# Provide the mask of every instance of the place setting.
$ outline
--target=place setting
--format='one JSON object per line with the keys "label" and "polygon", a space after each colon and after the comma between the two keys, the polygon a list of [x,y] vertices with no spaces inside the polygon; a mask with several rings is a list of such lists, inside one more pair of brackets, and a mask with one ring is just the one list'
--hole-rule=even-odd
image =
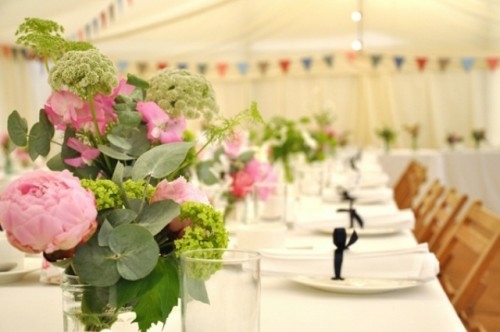
{"label": "place setting", "polygon": [[435,279],[439,271],[439,264],[434,254],[430,252],[426,244],[422,244],[399,249],[376,251],[355,251],[355,242],[363,240],[358,238],[356,232],[348,233],[345,228],[336,228],[332,233],[334,245],[328,247],[324,245],[317,247],[305,248],[266,248],[259,250],[262,257],[261,262],[261,268],[264,276],[278,276],[285,277],[294,282],[314,288],[333,293],[368,294],[387,292],[416,287]]}

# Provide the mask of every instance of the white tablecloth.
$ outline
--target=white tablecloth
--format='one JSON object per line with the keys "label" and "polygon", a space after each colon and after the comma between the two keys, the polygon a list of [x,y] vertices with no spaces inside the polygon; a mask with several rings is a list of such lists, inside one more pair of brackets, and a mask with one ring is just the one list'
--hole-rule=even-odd
{"label": "white tablecloth", "polygon": [[[316,332],[345,331],[413,331],[418,332],[466,331],[437,280],[432,281],[414,288],[379,294],[337,294],[309,288],[284,278],[267,276],[262,278],[261,325],[261,332],[271,332],[282,331],[295,332],[312,331]],[[33,272],[20,281],[9,284],[0,285],[0,331],[33,332],[53,332],[62,331],[62,319],[61,292],[58,286],[41,284],[38,282],[39,272]],[[415,241],[411,233],[407,231],[387,236],[379,236],[361,237],[355,245],[358,250],[383,250],[413,245]],[[296,246],[309,245],[328,245],[331,241],[331,236],[313,234],[302,231],[294,231],[287,240],[287,244]],[[180,307],[176,307],[170,318],[164,331],[181,332]]]}

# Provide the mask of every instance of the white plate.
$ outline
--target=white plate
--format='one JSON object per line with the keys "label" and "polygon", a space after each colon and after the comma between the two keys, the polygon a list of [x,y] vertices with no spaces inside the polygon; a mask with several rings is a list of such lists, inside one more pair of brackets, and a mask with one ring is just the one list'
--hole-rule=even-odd
{"label": "white plate", "polygon": [[41,262],[40,258],[35,258],[25,257],[24,262],[24,268],[16,268],[12,270],[5,272],[0,272],[0,284],[10,283],[21,279],[27,274],[36,270],[41,269]]}
{"label": "white plate", "polygon": [[347,278],[344,280],[333,280],[329,277],[312,277],[300,276],[298,277],[291,278],[292,281],[318,289],[337,293],[360,294],[367,294],[380,293],[415,287],[424,283],[423,281],[409,280],[395,280],[373,279]]}

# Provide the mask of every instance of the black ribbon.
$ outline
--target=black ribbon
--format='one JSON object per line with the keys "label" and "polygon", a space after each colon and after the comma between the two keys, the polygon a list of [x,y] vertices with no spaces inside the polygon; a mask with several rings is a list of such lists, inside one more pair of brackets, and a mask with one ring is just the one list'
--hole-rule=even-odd
{"label": "black ribbon", "polygon": [[333,262],[334,270],[334,277],[330,278],[333,280],[344,280],[341,276],[341,271],[343,260],[343,254],[345,250],[349,249],[349,247],[357,241],[358,237],[357,233],[354,230],[348,241],[347,238],[347,233],[345,228],[335,228],[333,232],[333,243],[337,248],[334,252]]}
{"label": "black ribbon", "polygon": [[337,209],[337,212],[345,212],[349,213],[350,228],[354,228],[354,223],[357,222],[362,229],[364,225],[364,223],[361,217],[354,208],[353,206],[355,199],[354,197],[350,196],[350,195],[346,189],[342,195],[346,198],[344,199],[349,201],[349,208],[347,209]]}

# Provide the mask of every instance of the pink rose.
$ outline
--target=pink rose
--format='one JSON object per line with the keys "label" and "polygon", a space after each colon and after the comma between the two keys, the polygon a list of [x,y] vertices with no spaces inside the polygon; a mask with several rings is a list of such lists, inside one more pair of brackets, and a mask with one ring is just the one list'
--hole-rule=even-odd
{"label": "pink rose", "polygon": [[236,133],[235,133],[228,138],[224,143],[224,149],[227,156],[234,159],[238,157],[238,156],[242,150],[245,144],[245,137],[244,133],[240,132]]}
{"label": "pink rose", "polygon": [[246,195],[252,190],[252,186],[255,181],[251,174],[244,170],[236,173],[232,175],[232,185],[231,192],[234,196],[239,197],[243,197]]}
{"label": "pink rose", "polygon": [[151,202],[168,199],[172,200],[179,204],[189,201],[202,203],[209,204],[208,198],[206,194],[200,190],[194,187],[192,184],[188,183],[184,177],[180,177],[172,181],[162,180],[157,186],[155,191],[151,198]]}
{"label": "pink rose", "polygon": [[41,170],[37,170],[23,174],[20,178],[11,182],[0,196],[0,223],[12,245],[24,252],[33,253],[44,252],[49,254],[59,250],[70,250],[89,239],[95,231],[97,227],[96,219],[97,215],[95,200],[93,194],[82,187],[79,180],[68,171],[56,172]]}

